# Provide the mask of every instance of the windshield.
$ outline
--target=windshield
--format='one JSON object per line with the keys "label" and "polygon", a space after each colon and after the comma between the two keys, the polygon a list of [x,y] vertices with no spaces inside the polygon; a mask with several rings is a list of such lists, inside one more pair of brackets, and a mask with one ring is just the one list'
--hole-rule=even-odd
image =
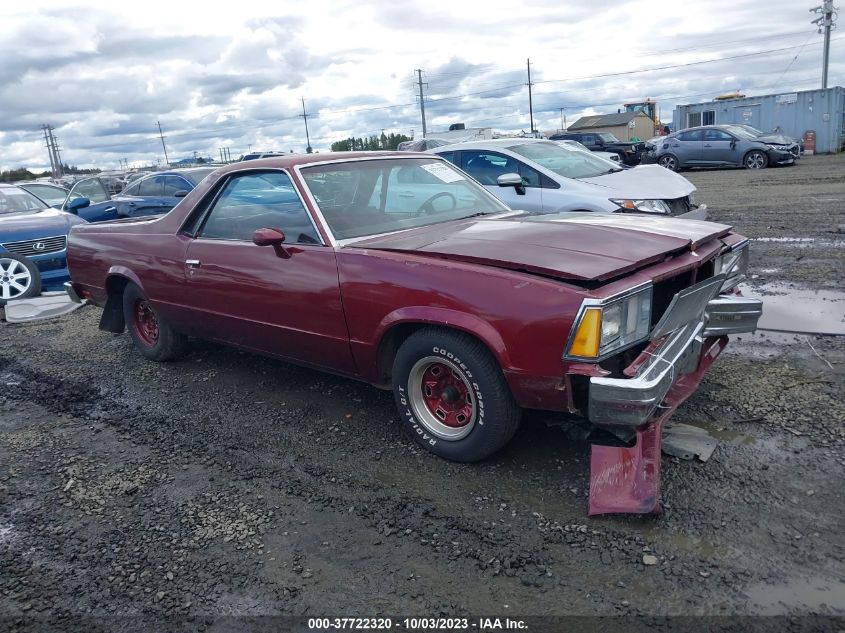
{"label": "windshield", "polygon": [[618,138],[613,134],[611,133],[597,133],[597,136],[607,143],[616,143],[620,142]]}
{"label": "windshield", "polygon": [[753,133],[743,127],[737,126],[726,126],[727,130],[735,135],[745,139],[752,139],[757,138],[758,134]]}
{"label": "windshield", "polygon": [[27,191],[18,187],[2,187],[0,190],[0,215],[7,214],[32,212],[44,210],[48,206],[41,200]]}
{"label": "windshield", "polygon": [[339,239],[355,238],[426,226],[478,215],[505,211],[509,209],[484,189],[445,161],[437,158],[386,159],[353,161],[306,167],[301,170],[306,184],[317,203],[333,234]]}
{"label": "windshield", "polygon": [[537,142],[513,146],[508,149],[561,176],[574,179],[595,177],[615,171],[621,171],[618,168],[614,169],[607,161],[590,153],[559,145],[553,142]]}

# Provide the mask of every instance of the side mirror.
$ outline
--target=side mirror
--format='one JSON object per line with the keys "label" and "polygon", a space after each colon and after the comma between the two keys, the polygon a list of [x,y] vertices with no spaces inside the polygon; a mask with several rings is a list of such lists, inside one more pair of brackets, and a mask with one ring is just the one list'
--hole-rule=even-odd
{"label": "side mirror", "polygon": [[730,145],[731,149],[735,149],[737,144],[737,143],[736,139],[732,139],[730,143]]}
{"label": "side mirror", "polygon": [[497,181],[498,186],[503,187],[514,187],[517,194],[520,195],[525,195],[525,188],[521,176],[516,173],[506,173],[498,176]]}
{"label": "side mirror", "polygon": [[285,238],[283,231],[272,228],[258,228],[253,235],[253,243],[258,246],[273,246],[277,256],[284,259],[290,258],[291,254],[283,245]]}
{"label": "side mirror", "polygon": [[182,198],[188,195],[190,191],[184,190],[180,190],[173,193],[174,197],[178,198]]}
{"label": "side mirror", "polygon": [[90,200],[84,197],[80,197],[70,201],[66,206],[65,210],[72,213],[77,213],[81,209],[90,206]]}

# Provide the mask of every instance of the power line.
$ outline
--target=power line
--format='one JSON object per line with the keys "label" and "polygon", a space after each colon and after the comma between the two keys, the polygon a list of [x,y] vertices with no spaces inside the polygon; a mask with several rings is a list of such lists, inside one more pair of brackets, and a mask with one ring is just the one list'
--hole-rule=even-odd
{"label": "power line", "polygon": [[781,52],[803,47],[803,45],[790,46],[743,54],[719,58],[715,59],[705,60],[640,69],[623,71],[587,76],[559,79],[541,80],[534,83],[553,83],[613,77],[687,67],[751,57],[772,53]]}

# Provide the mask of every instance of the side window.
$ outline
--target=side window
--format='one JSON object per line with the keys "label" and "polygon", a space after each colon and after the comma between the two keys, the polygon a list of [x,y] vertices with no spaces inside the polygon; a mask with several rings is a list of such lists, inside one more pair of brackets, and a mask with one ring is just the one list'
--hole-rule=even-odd
{"label": "side window", "polygon": [[584,134],[579,136],[581,138],[575,139],[586,145],[596,144],[596,137],[592,134]]}
{"label": "side window", "polygon": [[163,176],[154,176],[143,179],[139,184],[138,196],[161,196],[162,194],[164,178]]}
{"label": "side window", "polygon": [[458,166],[458,164],[456,161],[455,152],[453,151],[438,153],[439,156]]}
{"label": "side window", "polygon": [[272,228],[280,230],[285,234],[285,243],[319,244],[320,240],[306,210],[303,206],[287,174],[280,172],[261,172],[234,177],[226,184],[212,207],[199,235],[203,238],[245,241],[251,241],[255,230],[262,228]]}
{"label": "side window", "polygon": [[180,176],[169,175],[164,177],[164,181],[163,196],[173,197],[179,191],[191,191],[194,187]]}
{"label": "side window", "polygon": [[72,195],[70,197],[71,200],[82,197],[89,199],[92,204],[103,202],[110,199],[108,194],[98,179],[94,178],[81,181],[74,186]]}
{"label": "side window", "polygon": [[137,196],[139,190],[140,182],[135,182],[130,184],[127,188],[123,190],[122,195]]}
{"label": "side window", "polygon": [[679,133],[676,137],[678,141],[685,142],[694,142],[702,140],[702,130],[691,130]]}
{"label": "side window", "polygon": [[724,131],[715,129],[709,129],[704,131],[704,135],[703,139],[706,141],[731,141],[732,137]]}
{"label": "side window", "polygon": [[497,185],[498,176],[508,173],[519,173],[519,165],[518,161],[503,155],[488,152],[468,151],[462,151],[463,169],[483,185]]}
{"label": "side window", "polygon": [[515,161],[518,167],[518,172],[522,178],[523,186],[528,187],[537,188],[541,187],[541,173],[519,161]]}

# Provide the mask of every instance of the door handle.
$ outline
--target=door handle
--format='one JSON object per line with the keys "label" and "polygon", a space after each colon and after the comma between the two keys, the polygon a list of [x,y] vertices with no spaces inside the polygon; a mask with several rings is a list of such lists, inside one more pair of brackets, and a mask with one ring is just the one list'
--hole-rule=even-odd
{"label": "door handle", "polygon": [[402,192],[397,195],[402,198],[414,198],[415,194],[411,192]]}
{"label": "door handle", "polygon": [[116,211],[116,207],[112,206],[108,207],[103,210],[104,213],[108,213]]}
{"label": "door handle", "polygon": [[132,207],[136,206],[136,203],[133,202],[129,202],[128,204],[127,202],[128,206]]}
{"label": "door handle", "polygon": [[196,259],[189,259],[184,261],[187,267],[192,268],[199,268],[201,265],[201,261]]}
{"label": "door handle", "polygon": [[710,144],[705,144],[704,147],[708,148],[713,146]]}

